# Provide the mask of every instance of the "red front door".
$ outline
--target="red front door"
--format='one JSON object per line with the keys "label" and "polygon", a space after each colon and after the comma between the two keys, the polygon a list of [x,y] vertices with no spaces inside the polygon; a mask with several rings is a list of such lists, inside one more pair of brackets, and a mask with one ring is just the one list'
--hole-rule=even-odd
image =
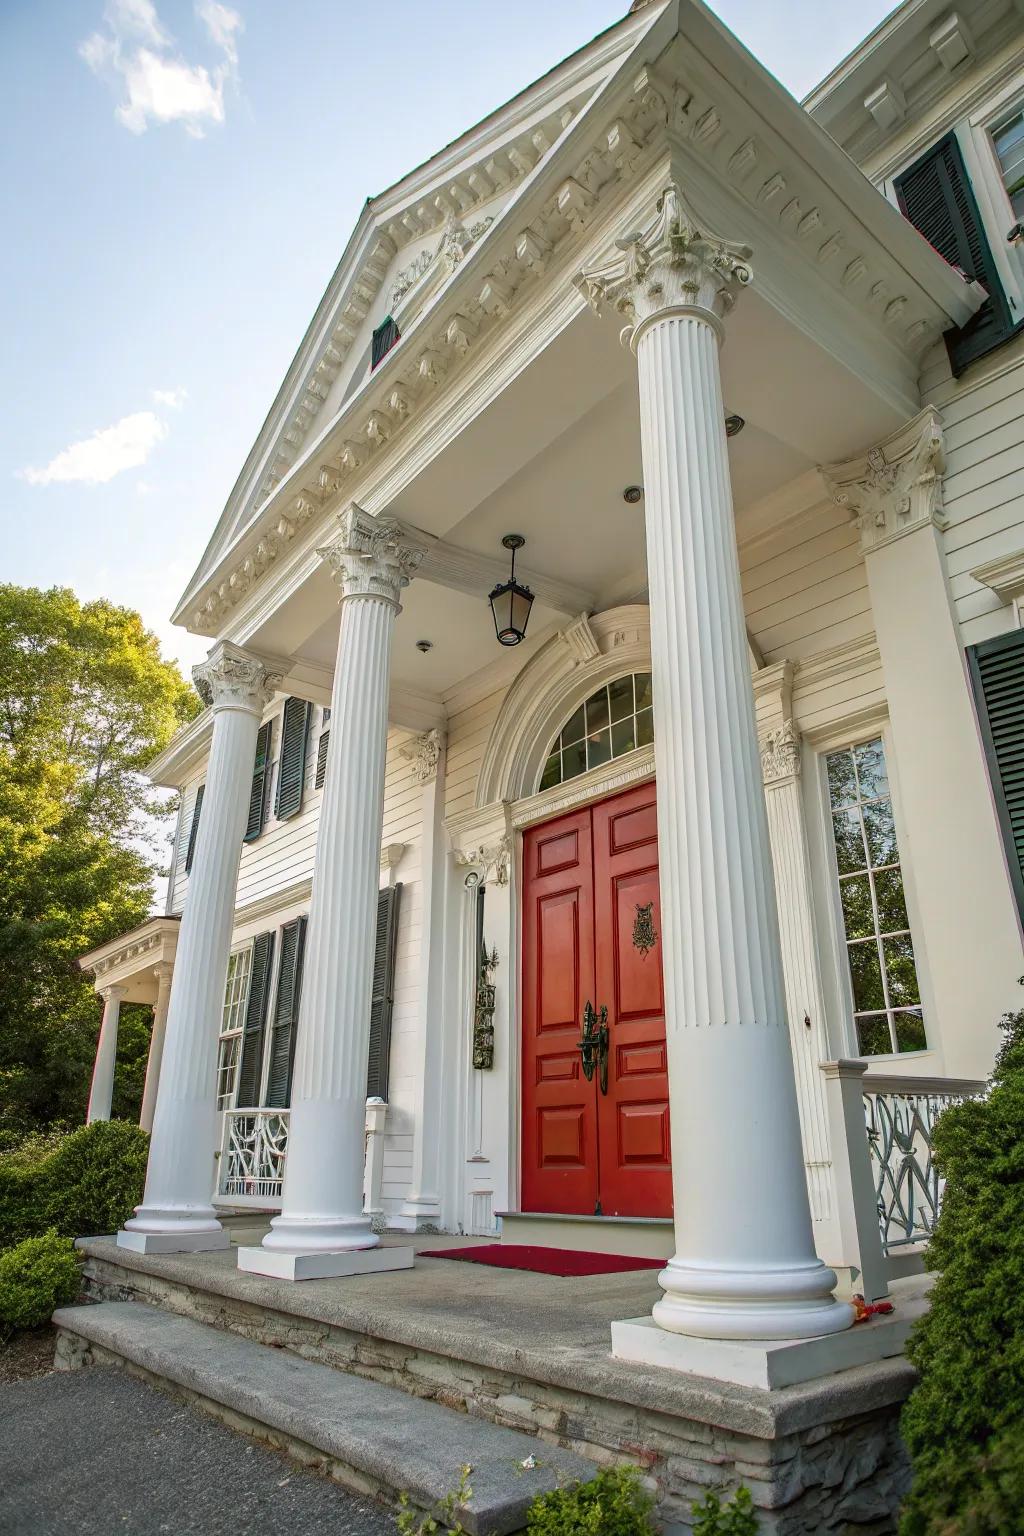
{"label": "red front door", "polygon": [[[668,1216],[672,1209],[657,850],[655,786],[653,782],[530,830],[524,838],[522,1210],[631,1216]],[[602,1092],[599,1072],[587,1083],[578,1047],[586,1001],[608,1009],[609,1045],[607,1092]]]}

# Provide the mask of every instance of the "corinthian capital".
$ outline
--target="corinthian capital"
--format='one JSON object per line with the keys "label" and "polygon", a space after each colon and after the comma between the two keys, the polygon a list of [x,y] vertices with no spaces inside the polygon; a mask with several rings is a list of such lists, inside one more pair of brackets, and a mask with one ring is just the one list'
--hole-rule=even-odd
{"label": "corinthian capital", "polygon": [[722,319],[734,303],[738,289],[751,281],[750,248],[722,240],[701,229],[687,208],[677,185],[673,182],[661,193],[653,219],[646,228],[628,233],[615,241],[616,255],[579,273],[574,284],[599,315],[608,306],[627,317],[634,326],[633,343],[644,324],[665,310],[697,311],[720,332]]}
{"label": "corinthian capital", "polygon": [[859,529],[865,553],[930,523],[941,530],[948,526],[942,510],[942,476],[945,466],[941,419],[933,407],[928,407],[898,431],[854,460],[821,467],[822,476],[835,503],[846,508]]}
{"label": "corinthian capital", "polygon": [[226,642],[220,642],[210,653],[207,661],[195,666],[192,674],[196,688],[204,702],[214,710],[235,709],[261,715],[283,679],[281,674],[270,670],[264,661]]}
{"label": "corinthian capital", "polygon": [[328,566],[344,597],[373,597],[397,604],[400,592],[408,584],[423,558],[423,550],[411,541],[397,521],[374,517],[353,502],[339,517],[340,534],[332,543],[316,551]]}

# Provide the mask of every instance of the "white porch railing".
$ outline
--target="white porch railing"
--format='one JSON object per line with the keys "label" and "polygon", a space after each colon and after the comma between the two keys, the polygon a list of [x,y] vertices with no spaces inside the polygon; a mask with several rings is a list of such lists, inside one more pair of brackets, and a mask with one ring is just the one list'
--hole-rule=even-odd
{"label": "white porch railing", "polygon": [[[289,1113],[287,1109],[254,1108],[227,1111],[224,1115],[215,1203],[269,1209],[280,1208],[287,1151]],[[364,1202],[367,1213],[375,1217],[381,1216],[381,1187],[383,1176],[384,1130],[388,1104],[380,1098],[367,1099],[364,1180]]]}
{"label": "white porch railing", "polygon": [[919,1078],[870,1072],[862,1080],[864,1110],[874,1191],[883,1250],[887,1256],[898,1250],[929,1241],[941,1208],[944,1181],[934,1164],[932,1134],[937,1117],[950,1106],[985,1093],[985,1081],[944,1078]]}
{"label": "white porch railing", "polygon": [[217,1193],[219,1201],[265,1208],[280,1205],[287,1145],[289,1111],[277,1109],[250,1109],[225,1112]]}

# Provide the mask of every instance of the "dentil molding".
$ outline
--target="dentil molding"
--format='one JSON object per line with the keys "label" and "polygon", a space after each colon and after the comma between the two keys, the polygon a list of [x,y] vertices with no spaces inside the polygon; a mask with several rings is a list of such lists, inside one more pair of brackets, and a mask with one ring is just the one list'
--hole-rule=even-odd
{"label": "dentil molding", "polygon": [[860,533],[862,549],[867,554],[929,523],[941,531],[949,525],[942,511],[942,477],[945,467],[941,417],[931,405],[884,441],[851,461],[821,467],[822,476],[835,503],[848,510]]}

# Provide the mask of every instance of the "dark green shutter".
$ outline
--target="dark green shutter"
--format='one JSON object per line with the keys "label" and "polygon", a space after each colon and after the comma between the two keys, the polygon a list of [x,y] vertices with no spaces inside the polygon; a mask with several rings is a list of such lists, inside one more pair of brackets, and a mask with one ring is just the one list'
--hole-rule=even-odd
{"label": "dark green shutter", "polygon": [[325,780],[327,759],[329,747],[330,731],[329,727],[322,730],[319,738],[315,774],[315,788],[322,788]]}
{"label": "dark green shutter", "polygon": [[384,320],[372,333],[371,348],[371,371],[375,369],[400,338],[400,332],[396,323],[389,314]]}
{"label": "dark green shutter", "polygon": [[1024,630],[1017,630],[966,649],[983,743],[1010,875],[1019,913],[1024,919]]}
{"label": "dark green shutter", "polygon": [[1012,331],[1013,323],[956,136],[951,133],[930,149],[926,155],[893,183],[901,210],[945,260],[984,286],[990,297],[965,327],[948,335],[947,344],[954,374],[959,375],[968,363],[992,349]]}
{"label": "dark green shutter", "polygon": [[308,731],[311,709],[308,701],[290,696],[286,701],[283,713],[275,811],[278,820],[287,819],[297,814],[302,806],[305,773]]}
{"label": "dark green shutter", "polygon": [[401,884],[379,890],[375,939],[369,1049],[366,1096],[387,1099],[388,1087],[396,944],[400,892]]}
{"label": "dark green shutter", "polygon": [[267,787],[269,778],[273,721],[263,724],[258,732],[247,823],[244,841],[249,842],[258,838],[263,830],[266,810]]}
{"label": "dark green shutter", "polygon": [[205,785],[203,784],[198,787],[195,798],[188,840],[185,862],[185,871],[187,875],[191,873],[200,821]]}
{"label": "dark green shutter", "polygon": [[270,1061],[265,1102],[268,1107],[285,1108],[289,1106],[301,986],[306,918],[302,916],[281,929],[281,960],[278,977],[274,1016],[271,1038]]}
{"label": "dark green shutter", "polygon": [[250,1108],[258,1104],[261,1083],[264,1037],[274,946],[274,933],[266,932],[254,938],[249,989],[243,1033],[236,1102],[239,1107]]}

